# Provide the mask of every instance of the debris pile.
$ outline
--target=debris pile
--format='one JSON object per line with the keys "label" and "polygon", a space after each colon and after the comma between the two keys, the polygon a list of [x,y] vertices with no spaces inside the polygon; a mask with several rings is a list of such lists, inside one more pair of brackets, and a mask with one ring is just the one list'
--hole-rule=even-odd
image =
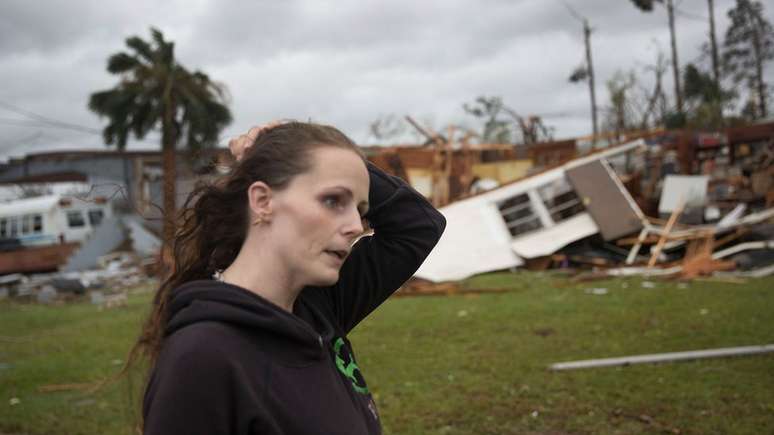
{"label": "debris pile", "polygon": [[705,276],[732,278],[761,277],[774,273],[774,122],[760,126],[730,129],[724,134],[699,134],[681,131],[653,132],[623,144],[598,150],[484,192],[468,195],[439,208],[447,219],[447,230],[437,246],[416,274],[417,279],[438,283],[463,279],[478,273],[517,268],[536,270],[559,268],[579,272],[579,279],[609,276],[635,275],[673,277],[687,279]]}
{"label": "debris pile", "polygon": [[125,306],[127,302],[127,294],[129,290],[136,291],[148,290],[152,287],[143,285],[153,283],[153,277],[146,274],[146,260],[132,252],[115,252],[97,258],[98,268],[84,271],[44,273],[27,275],[19,273],[0,276],[0,299],[11,297],[17,300],[47,304],[57,304],[86,299],[101,309]]}

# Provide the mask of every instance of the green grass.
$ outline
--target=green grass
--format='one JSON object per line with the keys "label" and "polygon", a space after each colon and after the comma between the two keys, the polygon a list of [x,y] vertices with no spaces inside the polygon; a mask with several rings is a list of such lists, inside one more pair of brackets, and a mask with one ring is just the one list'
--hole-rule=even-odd
{"label": "green grass", "polygon": [[[774,277],[740,284],[699,281],[688,283],[657,281],[654,289],[643,288],[641,279],[624,279],[575,284],[556,275],[542,273],[488,274],[463,283],[469,288],[508,287],[509,292],[441,297],[393,298],[359,326],[351,338],[361,368],[375,396],[387,434],[629,434],[636,433],[735,434],[774,434],[774,354],[667,364],[553,372],[545,369],[550,363],[582,359],[770,343],[774,343]],[[116,373],[144,315],[150,295],[130,297],[129,307],[99,312],[86,302],[53,307],[0,302],[0,405],[0,434],[128,434],[132,415],[126,382],[113,383],[97,393],[78,391],[40,393],[38,387],[51,384],[92,382]],[[596,287],[607,288],[606,295],[588,294],[585,290]],[[11,406],[9,399],[18,398],[21,403]]]}

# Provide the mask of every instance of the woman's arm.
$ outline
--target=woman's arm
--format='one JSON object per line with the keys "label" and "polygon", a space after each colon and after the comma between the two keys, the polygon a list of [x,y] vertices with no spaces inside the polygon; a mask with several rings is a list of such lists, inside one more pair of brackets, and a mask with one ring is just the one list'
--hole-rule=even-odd
{"label": "woman's arm", "polygon": [[370,207],[366,217],[375,234],[359,239],[342,267],[338,283],[327,290],[341,327],[348,332],[403,284],[419,267],[440,238],[445,226],[445,218],[420,194],[399,178],[387,174],[373,164],[368,163],[370,182],[369,201]]}

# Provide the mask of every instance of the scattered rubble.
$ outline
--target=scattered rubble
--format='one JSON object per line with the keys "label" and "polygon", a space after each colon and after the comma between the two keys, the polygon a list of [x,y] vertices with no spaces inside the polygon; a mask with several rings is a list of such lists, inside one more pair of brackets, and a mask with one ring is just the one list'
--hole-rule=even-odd
{"label": "scattered rubble", "polygon": [[[583,281],[615,276],[632,276],[686,279],[714,279],[732,282],[774,274],[774,121],[715,132],[684,130],[655,130],[602,139],[586,138],[522,145],[473,143],[470,135],[451,129],[442,135],[415,125],[427,139],[425,145],[364,148],[367,158],[394,175],[401,176],[438,206],[447,219],[446,232],[413,279],[398,294],[454,294],[481,290],[461,288],[452,282],[480,273],[521,268],[532,270],[561,269]],[[87,296],[98,307],[122,306],[121,290],[140,284],[157,271],[160,241],[150,221],[106,202],[104,198],[89,202],[77,196],[66,197],[64,191],[44,197],[7,202],[0,212],[0,299],[13,297],[49,304]],[[144,177],[151,167],[140,163],[131,191],[135,193],[131,210],[143,210],[151,203]],[[67,226],[52,231],[42,212],[57,214]],[[91,153],[68,155],[68,159],[94,160],[111,157]],[[52,182],[62,177],[36,172],[34,180]],[[229,150],[215,150],[211,157],[220,158]],[[88,174],[81,174],[80,181],[89,180]],[[24,162],[11,165],[17,171]]]}
{"label": "scattered rubble", "polygon": [[101,309],[106,309],[127,306],[127,290],[153,281],[153,275],[146,274],[148,259],[142,258],[131,252],[115,252],[96,259],[99,269],[79,271],[27,275],[23,274],[13,274],[0,277],[0,294],[5,294],[17,300],[32,301],[43,304],[56,304],[74,300],[81,300],[85,298]]}
{"label": "scattered rubble", "polygon": [[574,158],[559,165],[481,193],[463,197],[439,209],[447,219],[447,229],[437,246],[416,274],[421,279],[438,283],[463,279],[475,274],[518,267],[533,270],[555,268],[576,271],[583,280],[617,276],[632,276],[695,279],[710,277],[733,280],[774,275],[774,123],[732,129],[711,136],[683,131],[652,132],[630,142]]}

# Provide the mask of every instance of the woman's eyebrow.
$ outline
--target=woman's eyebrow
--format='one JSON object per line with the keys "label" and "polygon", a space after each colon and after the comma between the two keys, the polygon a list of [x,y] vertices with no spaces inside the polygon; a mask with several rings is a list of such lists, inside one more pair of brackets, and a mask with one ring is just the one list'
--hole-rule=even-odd
{"label": "woman's eyebrow", "polygon": [[351,198],[355,197],[354,196],[353,192],[348,188],[344,186],[340,186],[336,185],[337,186],[331,186],[324,189],[324,191],[337,191],[337,193],[342,193]]}

